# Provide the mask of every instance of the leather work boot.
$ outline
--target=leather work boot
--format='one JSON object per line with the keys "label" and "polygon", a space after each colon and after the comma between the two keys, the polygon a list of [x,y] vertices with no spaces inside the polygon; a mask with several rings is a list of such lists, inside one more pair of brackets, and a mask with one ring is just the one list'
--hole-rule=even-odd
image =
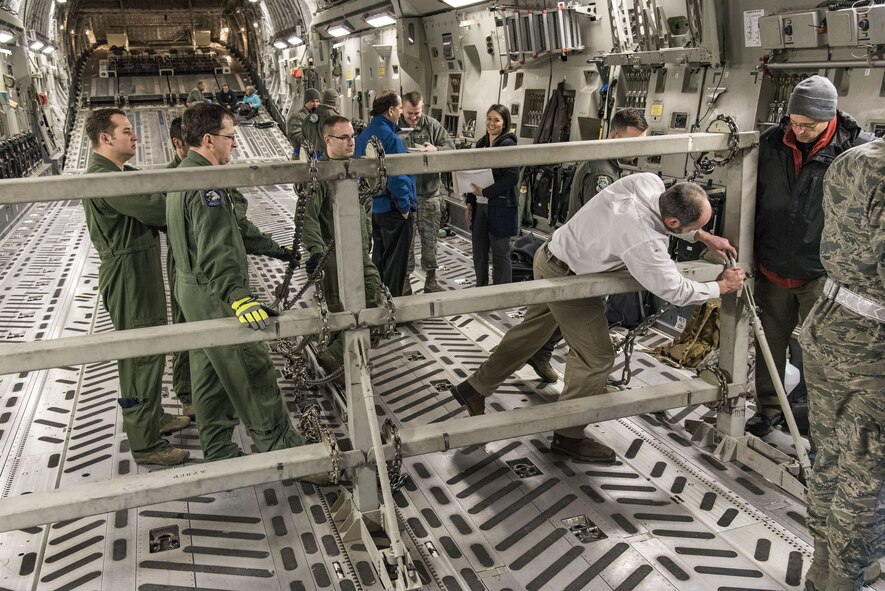
{"label": "leather work boot", "polygon": [[760,438],[769,434],[772,430],[772,425],[773,417],[770,417],[759,411],[746,422],[745,428],[746,432]]}
{"label": "leather work boot", "polygon": [[181,415],[176,416],[168,413],[164,413],[161,419],[161,424],[160,429],[161,435],[168,435],[174,432],[180,431],[187,427],[191,424],[191,420],[189,416]]}
{"label": "leather work boot", "polygon": [[436,276],[436,270],[431,270],[426,272],[426,275],[424,287],[424,293],[433,293],[445,291],[445,289],[439,285]]}
{"label": "leather work boot", "polygon": [[139,465],[151,465],[172,466],[184,463],[188,459],[191,454],[186,450],[171,446],[146,454],[140,457],[134,457],[135,463]]}
{"label": "leather work boot", "polygon": [[195,413],[194,408],[192,403],[188,402],[182,402],[181,415],[186,416],[190,418],[192,422],[195,420]]}
{"label": "leather work boot", "polygon": [[410,275],[406,275],[403,285],[402,294],[404,296],[409,295],[413,295],[413,292],[410,279],[411,279]]}
{"label": "leather work boot", "polygon": [[461,405],[466,407],[470,416],[478,416],[484,414],[485,410],[485,398],[478,392],[466,380],[455,386],[451,386],[450,390],[453,396]]}
{"label": "leather work boot", "polygon": [[614,451],[610,448],[590,438],[575,439],[563,436],[555,432],[551,447],[551,452],[567,455],[573,458],[587,462],[612,463],[616,457]]}
{"label": "leather work boot", "polygon": [[554,369],[550,363],[549,359],[537,355],[528,359],[527,363],[535,372],[542,381],[546,383],[554,383],[558,381],[559,375]]}

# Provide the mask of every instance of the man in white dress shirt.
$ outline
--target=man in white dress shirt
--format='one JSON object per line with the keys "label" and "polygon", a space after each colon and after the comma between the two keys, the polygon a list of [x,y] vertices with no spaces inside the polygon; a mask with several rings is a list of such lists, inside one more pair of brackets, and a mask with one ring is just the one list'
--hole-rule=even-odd
{"label": "man in white dress shirt", "polygon": [[[727,268],[717,281],[701,283],[682,277],[668,252],[670,235],[701,242],[724,257],[724,250],[736,256],[736,251],[726,239],[711,235],[701,229],[710,219],[712,211],[707,195],[698,184],[679,183],[667,190],[659,177],[650,173],[638,173],[614,182],[588,202],[537,251],[533,265],[535,279],[560,277],[575,274],[598,273],[627,269],[645,289],[678,306],[700,303],[737,290],[743,285],[744,273],[740,268]],[[453,395],[475,416],[485,412],[485,399],[547,341],[558,325],[570,348],[565,369],[564,385],[559,401],[602,394],[615,357],[609,334],[603,297],[590,297],[528,306],[522,322],[510,330],[490,357],[469,379],[452,388]],[[610,448],[584,436],[582,426],[555,431],[551,450],[585,461],[610,462],[616,457]]]}

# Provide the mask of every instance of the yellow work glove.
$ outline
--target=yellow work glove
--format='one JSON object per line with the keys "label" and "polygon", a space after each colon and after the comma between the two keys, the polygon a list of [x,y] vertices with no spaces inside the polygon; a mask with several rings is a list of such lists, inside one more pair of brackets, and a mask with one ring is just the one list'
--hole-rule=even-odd
{"label": "yellow work glove", "polygon": [[251,297],[246,297],[234,302],[231,306],[241,323],[255,330],[263,329],[270,325],[269,317],[279,315],[279,313],[271,308],[266,307]]}

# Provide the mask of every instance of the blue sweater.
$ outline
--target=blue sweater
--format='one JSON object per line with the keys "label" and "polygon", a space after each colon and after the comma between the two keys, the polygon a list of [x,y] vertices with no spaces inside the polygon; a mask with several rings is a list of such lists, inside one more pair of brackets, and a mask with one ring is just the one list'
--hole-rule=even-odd
{"label": "blue sweater", "polygon": [[[385,192],[375,196],[373,200],[373,214],[380,214],[389,212],[395,209],[401,213],[417,210],[417,201],[416,180],[414,175],[395,175],[387,177],[387,184]],[[396,134],[400,128],[381,115],[376,115],[356,139],[355,148],[355,157],[364,157],[371,137],[375,136],[380,140],[386,155],[408,153],[404,143]]]}

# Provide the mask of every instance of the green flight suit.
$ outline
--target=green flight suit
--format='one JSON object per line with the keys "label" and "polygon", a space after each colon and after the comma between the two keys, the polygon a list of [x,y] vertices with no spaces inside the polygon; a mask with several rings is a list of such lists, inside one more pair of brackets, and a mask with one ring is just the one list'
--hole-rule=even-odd
{"label": "green flight suit", "polygon": [[[332,202],[333,182],[324,180],[320,184],[318,194],[307,205],[305,211],[302,238],[305,249],[312,255],[324,252],[335,233]],[[360,210],[363,264],[366,306],[374,306],[376,294],[381,285],[380,275],[370,256],[371,216],[370,212],[371,200]],[[322,286],[329,310],[333,312],[344,311],[339,297],[336,254],[333,248],[325,263]],[[343,339],[341,333],[335,333],[327,350],[337,361],[343,361]]]}
{"label": "green flight suit", "polygon": [[[273,363],[263,342],[192,350],[190,356],[194,410],[199,419],[199,435],[205,458],[215,460],[239,456],[240,450],[230,439],[240,416],[259,452],[299,446],[305,441],[294,429],[284,409]],[[168,236],[175,259],[175,295],[187,322],[235,317],[231,304],[250,295],[246,250],[231,197],[223,188],[169,193],[167,200],[167,218]],[[192,150],[179,166],[185,168],[212,165],[204,158]]]}
{"label": "green flight suit", "polygon": [[[158,227],[165,226],[165,198],[161,193],[108,199],[100,198],[82,200],[86,221],[91,240],[100,258],[99,277],[99,291],[115,329],[124,330],[166,324],[166,306]],[[162,378],[165,370],[165,355],[153,355],[117,360],[120,389],[118,400],[121,406],[123,425],[133,457],[137,459],[170,446],[160,435],[160,425],[163,414],[161,403]],[[113,162],[93,152],[86,173],[122,172]],[[123,171],[136,170],[126,164]]]}
{"label": "green flight suit", "polygon": [[[281,246],[268,234],[264,233],[247,218],[248,201],[237,189],[227,189],[233,202],[238,224],[247,254],[276,257],[281,250]],[[173,354],[172,374],[173,390],[182,403],[191,403],[192,397],[192,390],[190,374],[189,351],[181,351]],[[185,322],[185,318],[178,304],[175,294],[175,265],[171,245],[167,251],[167,273],[169,285],[172,322],[177,323]],[[182,161],[176,154],[174,158],[166,168],[177,168]]]}

